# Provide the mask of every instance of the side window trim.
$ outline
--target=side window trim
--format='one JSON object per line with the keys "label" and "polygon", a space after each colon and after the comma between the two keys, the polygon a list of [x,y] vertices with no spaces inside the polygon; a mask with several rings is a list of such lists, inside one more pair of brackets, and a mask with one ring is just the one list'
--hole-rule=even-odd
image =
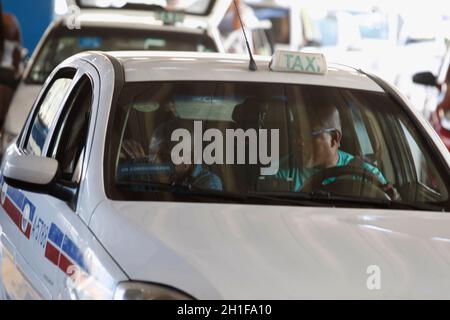
{"label": "side window trim", "polygon": [[57,129],[57,124],[59,123],[61,115],[63,114],[64,110],[66,110],[69,98],[77,88],[76,88],[81,79],[83,75],[79,68],[78,68],[76,73],[72,80],[71,84],[60,106],[53,122],[49,130],[42,152],[43,156],[48,154],[48,149],[52,140],[56,127]]}
{"label": "side window trim", "polygon": [[[60,124],[65,118],[72,110],[68,99],[73,97],[73,95],[77,96],[82,88],[83,84],[87,81],[89,82],[92,92],[92,96],[94,89],[94,83],[92,77],[87,73],[80,71],[77,74],[77,79],[74,78],[69,91],[67,95],[66,100],[63,106],[59,111],[56,117],[56,120],[52,127],[52,131],[49,134],[49,138],[46,145],[45,154],[47,157],[51,157],[57,147],[54,135],[59,130],[63,130],[61,126],[65,124]],[[88,121],[90,122],[90,118]]]}
{"label": "side window trim", "polygon": [[99,70],[90,63],[86,61],[85,74],[89,76],[89,80],[91,81],[93,98],[92,103],[91,112],[88,127],[87,134],[86,143],[83,154],[83,159],[81,164],[80,181],[80,185],[79,187],[81,190],[83,178],[85,176],[87,167],[89,163],[95,135],[96,129],[97,118],[99,113],[99,109],[101,89],[100,76]]}
{"label": "side window trim", "polygon": [[85,173],[87,162],[87,148],[89,144],[89,135],[96,114],[95,110],[99,102],[95,92],[96,88],[94,77],[99,75],[94,75],[85,67],[81,66],[76,75],[71,86],[71,88],[67,95],[65,103],[59,112],[54,123],[51,133],[49,133],[49,137],[45,151],[45,155],[50,158],[57,150],[59,146],[57,141],[55,141],[56,137],[55,134],[59,134],[59,131],[64,131],[65,126],[66,116],[70,116],[73,105],[69,104],[69,98],[73,97],[77,99],[80,92],[83,88],[83,84],[87,81],[90,87],[92,96],[91,102],[89,119],[87,121],[87,130],[83,149],[77,160],[77,165],[81,166],[78,168],[79,172],[73,171],[79,177],[78,181],[70,181],[74,186],[75,192],[76,194],[74,199],[71,203],[67,203],[70,209],[76,212],[78,205],[78,198],[80,190],[81,190],[83,177]]}

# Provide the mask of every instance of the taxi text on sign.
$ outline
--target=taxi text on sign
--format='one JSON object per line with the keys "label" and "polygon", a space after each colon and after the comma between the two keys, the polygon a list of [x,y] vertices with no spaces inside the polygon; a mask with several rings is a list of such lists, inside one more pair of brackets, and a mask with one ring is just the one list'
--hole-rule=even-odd
{"label": "taxi text on sign", "polygon": [[326,74],[327,70],[327,65],[326,60],[323,54],[317,53],[309,53],[286,51],[278,51],[273,55],[270,67],[271,71],[288,72],[308,73],[315,74]]}

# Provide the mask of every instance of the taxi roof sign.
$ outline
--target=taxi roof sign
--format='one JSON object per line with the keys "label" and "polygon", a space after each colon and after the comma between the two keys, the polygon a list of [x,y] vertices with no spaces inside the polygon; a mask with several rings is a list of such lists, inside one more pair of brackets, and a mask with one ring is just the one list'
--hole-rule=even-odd
{"label": "taxi roof sign", "polygon": [[275,52],[272,58],[270,65],[270,70],[280,72],[293,72],[300,73],[319,74],[323,75],[327,73],[327,65],[326,60],[324,55],[320,53],[311,53],[292,51],[279,50]]}
{"label": "taxi roof sign", "polygon": [[166,25],[174,25],[179,22],[184,22],[185,17],[183,12],[169,11],[162,10],[160,11],[159,11],[155,14],[156,18],[160,20]]}

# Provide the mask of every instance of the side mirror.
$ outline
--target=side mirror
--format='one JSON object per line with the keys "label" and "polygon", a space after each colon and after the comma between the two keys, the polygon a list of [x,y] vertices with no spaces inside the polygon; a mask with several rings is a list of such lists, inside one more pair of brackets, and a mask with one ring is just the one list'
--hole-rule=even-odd
{"label": "side mirror", "polygon": [[429,72],[420,72],[415,74],[414,74],[412,79],[414,83],[429,86],[436,86],[437,84],[437,79],[435,75],[433,73]]}
{"label": "side mirror", "polygon": [[35,193],[47,194],[69,202],[73,200],[76,194],[76,186],[66,182],[58,181],[59,171],[59,165],[57,160],[41,156],[12,153],[6,153],[3,168],[3,176],[6,183],[12,187]]}

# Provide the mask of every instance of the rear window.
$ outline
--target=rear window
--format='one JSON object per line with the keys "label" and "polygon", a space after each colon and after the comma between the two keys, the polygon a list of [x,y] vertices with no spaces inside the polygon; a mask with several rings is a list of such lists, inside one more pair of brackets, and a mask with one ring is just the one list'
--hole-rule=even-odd
{"label": "rear window", "polygon": [[75,54],[85,51],[93,50],[98,51],[117,51],[140,50],[165,51],[184,51],[217,52],[217,48],[213,40],[206,34],[195,34],[150,30],[138,30],[107,28],[92,28],[84,27],[79,30],[70,30],[64,27],[61,27],[54,30],[49,36],[40,50],[26,80],[29,83],[35,83],[40,84],[44,83],[47,77],[56,66],[67,58]]}
{"label": "rear window", "polygon": [[437,152],[427,146],[421,131],[400,105],[383,93],[349,89],[306,85],[229,82],[170,82],[166,83],[132,83],[125,85],[111,121],[105,157],[106,188],[111,198],[121,200],[221,202],[275,204],[279,203],[360,207],[373,206],[400,208],[430,208],[438,210],[446,209],[448,200],[448,171]]}

